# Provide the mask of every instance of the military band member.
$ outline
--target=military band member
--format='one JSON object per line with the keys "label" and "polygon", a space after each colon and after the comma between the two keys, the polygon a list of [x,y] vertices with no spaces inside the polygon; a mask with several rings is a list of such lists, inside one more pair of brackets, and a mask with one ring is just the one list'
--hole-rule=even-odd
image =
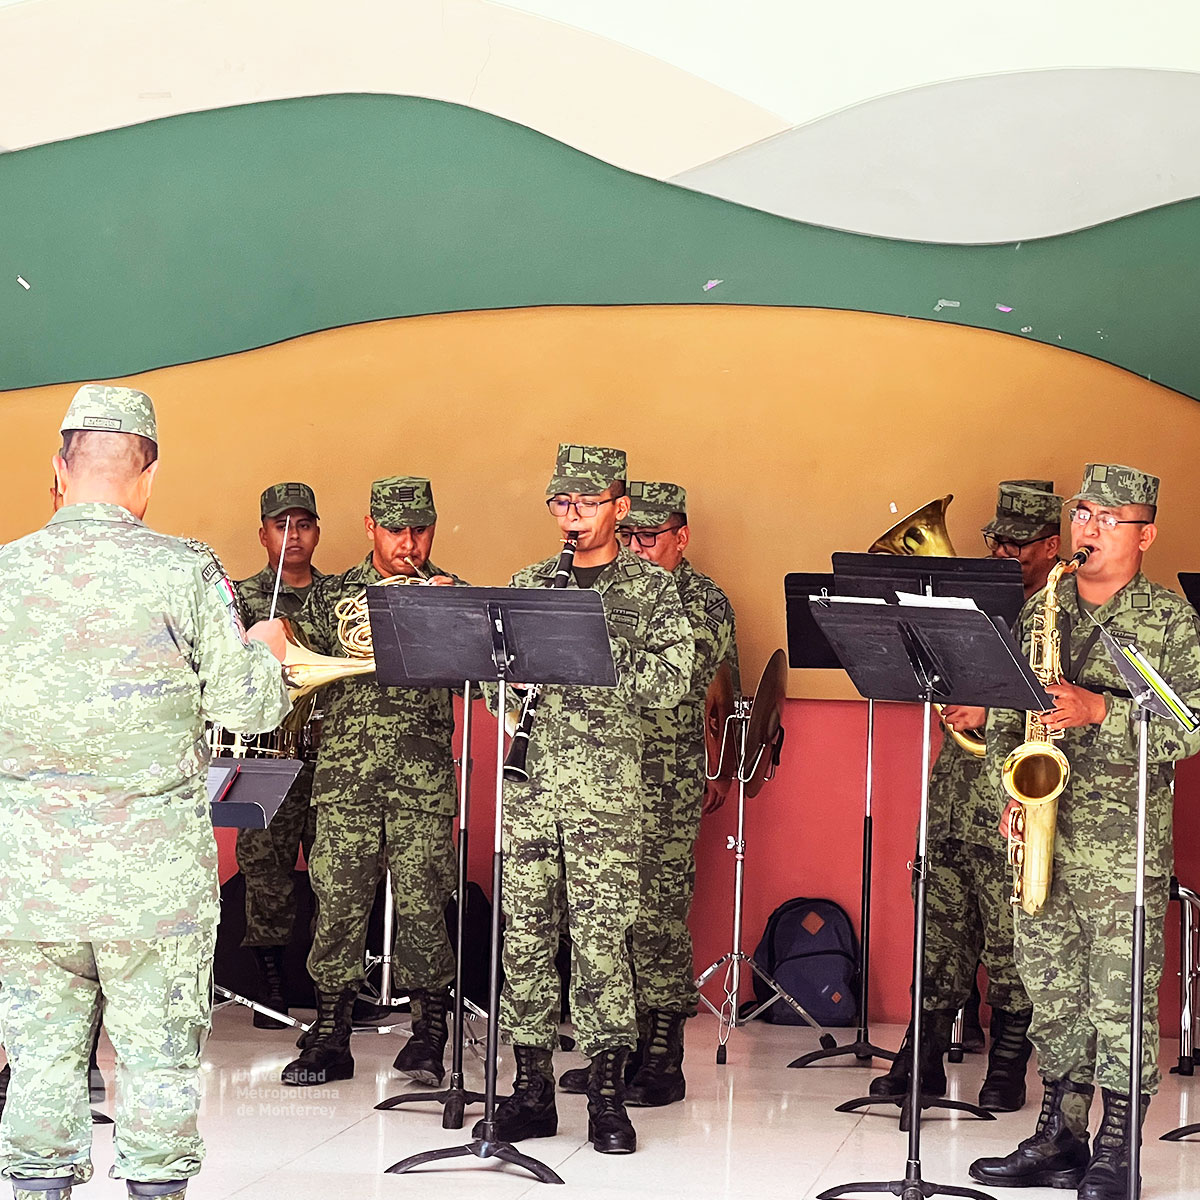
{"label": "military band member", "polygon": [[[556,1044],[560,995],[554,960],[559,934],[559,874],[564,875],[568,924],[572,940],[571,1007],[579,1047],[591,1060],[588,1083],[589,1140],[600,1153],[631,1153],[637,1138],[624,1107],[624,1070],[638,1033],[626,937],[637,913],[641,801],[642,708],[675,705],[689,686],[693,660],[693,638],[670,575],[619,546],[615,527],[628,516],[625,452],[604,447],[561,445],[546,501],[562,535],[578,533],[571,586],[597,589],[602,596],[618,678],[617,688],[544,687],[526,759],[530,782],[510,785],[504,816],[505,981],[500,1014],[502,1032],[514,1045],[516,1076],[513,1093],[496,1111],[496,1135],[505,1142],[552,1135],[558,1130],[552,1052]],[[517,587],[550,587],[558,556],[519,571],[511,581]]]}
{"label": "military band member", "polygon": [[[443,1080],[448,1002],[455,965],[443,916],[456,879],[452,830],[456,796],[452,746],[454,723],[451,694],[445,688],[383,688],[371,677],[354,677],[334,683],[323,691],[325,717],[313,788],[317,825],[309,872],[317,902],[316,930],[307,968],[317,987],[318,1011],[314,1027],[301,1039],[302,1054],[282,1071],[283,1082],[303,1086],[352,1077],[355,1066],[350,1052],[351,1012],[361,983],[369,915],[383,870],[390,872],[396,919],[393,977],[397,988],[410,992],[413,1034],[395,1060],[395,1069],[432,1087]],[[455,581],[430,561],[437,517],[429,479],[397,476],[373,482],[365,528],[372,547],[364,561],[344,572],[315,580],[304,607],[294,620],[312,650],[332,656],[341,653],[336,606],[361,594],[367,586],[392,576],[429,577],[448,585]]]}
{"label": "military band member", "polygon": [[[931,772],[926,865],[927,892],[922,1075],[923,1094],[943,1097],[947,1088],[944,1061],[955,1016],[969,998],[979,961],[987,967],[992,1039],[986,1075],[979,1094],[978,1105],[989,1111],[1006,1112],[1021,1109],[1026,1099],[1025,1074],[1032,1048],[1027,1035],[1032,1009],[1014,960],[1011,879],[1005,842],[997,835],[995,798],[983,771],[983,759],[963,748],[947,733]],[[1058,557],[1062,501],[1047,480],[1017,480],[1000,483],[995,517],[982,531],[992,556],[1018,559],[1026,599],[1041,589]],[[908,1091],[912,1062],[911,1027],[890,1070],[870,1083],[871,1095],[902,1096]],[[980,733],[986,719],[986,708],[957,705],[943,708],[943,721],[955,731]]]}
{"label": "military band member", "polygon": [[63,504],[43,529],[0,549],[0,634],[7,668],[0,676],[0,1017],[13,1074],[0,1134],[0,1171],[13,1182],[17,1200],[61,1200],[92,1175],[87,1065],[93,1031],[101,1017],[117,1054],[115,1176],[125,1178],[130,1195],[181,1199],[204,1154],[197,1126],[201,1040],[210,1018],[211,967],[219,911],[216,858],[206,787],[205,718],[248,733],[273,728],[289,708],[277,658],[283,655],[282,630],[274,623],[243,631],[231,583],[211,557],[143,525],[157,468],[157,430],[150,397],[131,388],[91,384],[79,389],[61,426],[63,444],[53,463]]}
{"label": "military band member", "polygon": [[[1065,732],[1058,745],[1070,764],[1070,779],[1059,800],[1050,892],[1039,914],[1015,913],[1015,951],[1020,972],[1033,1004],[1032,1037],[1045,1093],[1035,1132],[1006,1157],[978,1159],[970,1168],[971,1176],[994,1186],[1076,1187],[1085,1200],[1108,1200],[1126,1196],[1131,1118],[1140,1120],[1158,1083],[1158,989],[1163,966],[1163,925],[1173,864],[1172,825],[1174,762],[1200,750],[1200,733],[1184,735],[1167,719],[1149,723],[1149,783],[1146,862],[1145,1033],[1140,1073],[1141,1114],[1130,1113],[1131,959],[1138,794],[1136,707],[1098,635],[1097,624],[1119,639],[1132,639],[1191,708],[1200,707],[1200,644],[1196,613],[1187,602],[1142,574],[1142,558],[1155,540],[1158,478],[1122,465],[1090,464],[1069,509],[1072,553],[1089,546],[1093,553],[1075,574],[1066,574],[1057,584],[1063,682],[1046,687],[1056,704],[1039,718],[1048,730]],[[1000,780],[1003,761],[1024,738],[1026,713],[994,709],[987,720],[987,773],[1000,811],[1005,799]],[[1103,1119],[1089,1155],[1087,1116],[1096,1083],[1103,1094]],[[1036,595],[1025,605],[1017,632],[1028,654],[1030,621],[1043,599]],[[1012,801],[1002,817],[1006,832]]]}
{"label": "military band member", "polygon": [[[237,837],[237,860],[244,878],[246,930],[242,944],[252,950],[260,968],[265,986],[264,1003],[279,1012],[287,1013],[284,961],[285,949],[291,938],[296,913],[295,868],[299,847],[309,857],[315,832],[315,814],[310,803],[316,746],[298,745],[296,749],[306,761],[267,829],[239,829]],[[261,494],[259,539],[268,556],[265,568],[235,585],[245,621],[253,622],[273,616],[295,617],[320,573],[311,563],[321,535],[314,491],[303,482],[284,482],[270,486]],[[298,735],[316,700],[316,696],[301,701],[302,712],[290,714],[288,724]],[[252,1022],[259,1028],[280,1029],[284,1024],[255,1009]]]}
{"label": "military band member", "polygon": [[[676,706],[643,709],[642,814],[639,911],[632,930],[632,964],[639,1031],[635,1070],[626,1087],[627,1105],[654,1108],[684,1099],[686,1084],[682,1069],[685,1020],[697,1012],[698,996],[693,977],[693,950],[688,920],[695,884],[694,844],[698,835],[705,790],[704,706],[709,685],[721,665],[729,661],[737,684],[737,656],[734,612],[726,595],[710,578],[694,568],[684,555],[690,542],[685,488],[667,482],[630,482],[630,513],[618,530],[619,540],[639,557],[670,571],[695,638],[695,655],[689,689]],[[567,1071],[559,1082],[563,1091],[582,1091],[586,1085],[586,1069]]]}

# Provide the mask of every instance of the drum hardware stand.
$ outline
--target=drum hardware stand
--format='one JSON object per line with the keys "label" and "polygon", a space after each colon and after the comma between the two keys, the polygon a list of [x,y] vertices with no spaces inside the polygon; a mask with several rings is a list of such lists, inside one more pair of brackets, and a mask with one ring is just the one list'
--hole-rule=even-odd
{"label": "drum hardware stand", "polygon": [[[463,948],[467,882],[469,836],[468,832],[471,761],[471,687],[469,683],[464,688],[462,727],[463,752],[460,764],[459,811],[458,815],[459,831],[457,852],[456,963],[453,990],[454,997],[452,1061],[448,1088],[437,1091],[395,1095],[377,1104],[375,1109],[387,1111],[408,1103],[435,1102],[443,1104],[442,1127],[448,1129],[463,1128],[465,1106],[486,1101],[484,1094],[465,1089],[463,1067],[466,999],[463,988]],[[476,1014],[484,1015],[472,1005]]]}
{"label": "drum hardware stand", "polygon": [[874,1045],[870,1039],[869,1012],[870,926],[872,884],[873,804],[873,765],[875,701],[871,698],[868,702],[867,724],[866,773],[862,853],[862,870],[860,912],[859,1022],[854,1042],[804,1054],[787,1065],[791,1068],[804,1068],[818,1061],[852,1054],[857,1062],[846,1065],[869,1066],[874,1057],[894,1061],[896,1054]]}
{"label": "drum hardware stand", "polygon": [[[780,999],[792,1008],[806,1023],[820,1034],[822,1047],[833,1048],[834,1040],[794,998],[742,948],[742,925],[745,863],[745,814],[746,784],[755,777],[765,753],[770,755],[766,779],[772,778],[779,761],[783,738],[783,728],[779,729],[772,744],[764,743],[755,748],[753,760],[747,772],[747,734],[752,702],[744,697],[734,700],[734,710],[727,718],[717,765],[719,771],[732,726],[738,788],[737,835],[727,837],[727,847],[735,853],[734,906],[731,950],[709,965],[695,980],[698,991],[721,967],[725,967],[723,1000],[719,1009],[700,991],[700,1001],[720,1020],[715,1063],[724,1065],[727,1060],[727,1043],[733,1028],[747,1024]],[[744,1016],[739,1015],[738,1002],[743,964],[766,985],[771,995]]]}
{"label": "drum hardware stand", "polygon": [[[368,593],[379,682],[386,687],[416,682],[431,686],[439,678],[496,681],[501,723],[507,710],[509,680],[581,686],[616,686],[616,674],[600,595],[591,589],[446,588],[430,599],[427,589],[370,587]],[[520,1167],[542,1183],[564,1183],[553,1169],[497,1137],[495,1119],[497,1096],[504,843],[503,836],[505,739],[499,732],[496,746],[489,985],[484,1104],[479,1136],[464,1144],[414,1154],[389,1166],[385,1173],[400,1174],[428,1163],[463,1157],[500,1161]],[[562,654],[563,645],[571,646],[570,656]]]}
{"label": "drum hardware stand", "polygon": [[[898,700],[920,698],[923,708],[919,824],[914,870],[916,880],[911,1027],[912,1066],[907,1097],[903,1099],[902,1124],[907,1115],[908,1150],[904,1179],[850,1183],[822,1191],[817,1200],[829,1200],[855,1193],[889,1193],[907,1200],[922,1200],[939,1194],[991,1200],[986,1192],[925,1181],[921,1175],[920,1140],[923,1107],[930,1103],[977,1112],[983,1119],[994,1119],[992,1114],[959,1102],[935,1101],[921,1094],[921,1050],[924,1020],[926,872],[932,703],[973,703],[1012,708],[1042,707],[1047,700],[1027,662],[1018,655],[1002,621],[976,609],[955,608],[929,598],[928,605],[860,603],[848,597],[812,597],[812,610],[862,696]],[[839,1112],[882,1102],[885,1097],[871,1097],[838,1107]]]}

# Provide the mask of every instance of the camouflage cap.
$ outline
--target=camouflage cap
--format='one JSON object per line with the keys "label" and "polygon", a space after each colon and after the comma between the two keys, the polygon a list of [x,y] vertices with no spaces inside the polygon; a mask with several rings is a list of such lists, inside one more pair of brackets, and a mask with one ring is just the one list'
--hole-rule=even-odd
{"label": "camouflage cap", "polygon": [[264,519],[277,516],[292,508],[299,508],[308,512],[315,518],[319,518],[313,490],[309,485],[301,482],[285,482],[272,485],[263,491],[260,500],[260,517]]}
{"label": "camouflage cap", "polygon": [[130,387],[88,383],[77,390],[60,426],[60,432],[87,430],[106,432],[116,432],[139,435],[157,443],[157,431],[154,407],[150,397],[139,390]]}
{"label": "camouflage cap", "polygon": [[1071,500],[1087,500],[1104,507],[1119,507],[1130,504],[1156,505],[1160,480],[1155,476],[1125,465],[1092,463],[1086,466],[1082,485],[1079,491]]}
{"label": "camouflage cap", "polygon": [[665,523],[675,513],[686,513],[686,492],[683,487],[673,483],[633,481],[627,484],[627,493],[630,499],[630,512],[623,524],[633,527],[648,528]]}
{"label": "camouflage cap", "polygon": [[627,464],[625,452],[619,449],[571,444],[559,444],[555,470],[546,490],[547,496],[575,493],[592,496],[601,493],[615,482],[626,478]]}
{"label": "camouflage cap", "polygon": [[[1005,481],[999,485],[995,518],[983,528],[983,533],[1019,541],[1029,539],[1048,529],[1059,529],[1063,498],[1051,492],[1052,484],[1048,481]],[[1030,485],[1045,483],[1046,487]]]}
{"label": "camouflage cap", "polygon": [[395,476],[374,481],[371,487],[370,504],[370,514],[376,523],[388,529],[399,529],[407,527],[433,525],[437,519],[430,479],[422,477]]}
{"label": "camouflage cap", "polygon": [[1000,487],[1008,486],[1025,488],[1052,494],[1054,490],[1053,481],[1041,479],[1009,479],[1000,482]]}

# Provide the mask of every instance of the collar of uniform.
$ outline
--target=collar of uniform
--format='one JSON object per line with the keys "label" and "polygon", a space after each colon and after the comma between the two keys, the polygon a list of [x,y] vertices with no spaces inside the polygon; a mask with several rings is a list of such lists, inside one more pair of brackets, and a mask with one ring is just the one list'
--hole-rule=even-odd
{"label": "collar of uniform", "polygon": [[113,503],[97,502],[82,502],[63,507],[50,518],[48,525],[81,521],[103,521],[130,524],[141,526],[143,522],[122,506]]}
{"label": "collar of uniform", "polygon": [[[1151,588],[1148,580],[1143,573],[1139,570],[1132,579],[1105,602],[1091,613],[1091,618],[1101,624],[1121,610],[1145,611],[1152,606]],[[1073,616],[1083,618],[1084,610],[1078,594],[1077,581],[1073,574],[1062,581],[1067,589],[1067,593],[1074,610]]]}

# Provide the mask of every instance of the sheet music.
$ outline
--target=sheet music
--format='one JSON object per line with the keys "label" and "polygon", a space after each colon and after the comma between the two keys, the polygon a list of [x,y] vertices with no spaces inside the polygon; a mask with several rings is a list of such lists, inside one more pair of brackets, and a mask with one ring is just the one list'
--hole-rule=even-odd
{"label": "sheet music", "polygon": [[931,596],[920,593],[910,593],[897,591],[896,596],[900,605],[938,609],[955,609],[981,611],[975,601],[969,597],[941,596]]}

